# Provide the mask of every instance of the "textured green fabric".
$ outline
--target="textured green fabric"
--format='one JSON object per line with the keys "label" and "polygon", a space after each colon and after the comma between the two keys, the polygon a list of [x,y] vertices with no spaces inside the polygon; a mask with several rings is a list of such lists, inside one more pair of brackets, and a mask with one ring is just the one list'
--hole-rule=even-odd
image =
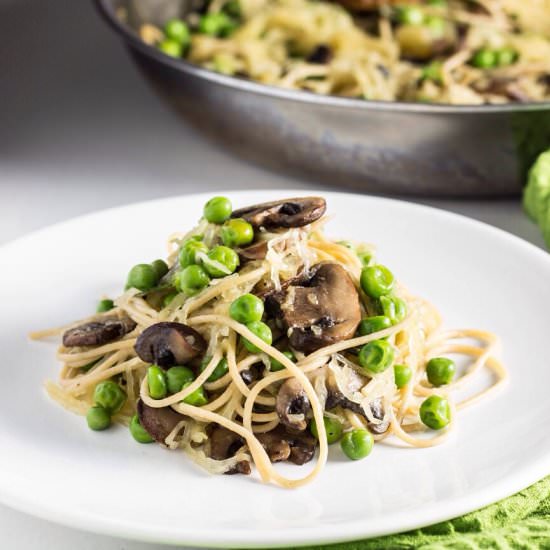
{"label": "textured green fabric", "polygon": [[525,550],[550,549],[550,476],[515,495],[485,508],[458,518],[406,533],[343,544],[310,547],[309,550],[396,550],[411,549],[434,550],[463,550],[496,549]]}

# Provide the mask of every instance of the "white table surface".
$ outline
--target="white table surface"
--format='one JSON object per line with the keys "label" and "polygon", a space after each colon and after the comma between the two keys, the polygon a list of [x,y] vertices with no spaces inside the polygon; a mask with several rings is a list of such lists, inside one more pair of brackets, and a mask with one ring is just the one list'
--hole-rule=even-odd
{"label": "white table surface", "polygon": [[[159,197],[209,190],[259,188],[317,187],[313,181],[296,181],[243,163],[211,145],[179,122],[154,96],[128,61],[122,47],[97,16],[89,2],[60,0],[0,0],[0,181],[0,244],[52,223],[102,208]],[[3,548],[54,550],[147,550],[161,547],[84,533],[52,524],[0,506],[0,530]],[[542,247],[542,240],[537,230],[522,213],[518,200],[479,201],[419,200],[423,203],[454,211],[486,222],[511,232]]]}

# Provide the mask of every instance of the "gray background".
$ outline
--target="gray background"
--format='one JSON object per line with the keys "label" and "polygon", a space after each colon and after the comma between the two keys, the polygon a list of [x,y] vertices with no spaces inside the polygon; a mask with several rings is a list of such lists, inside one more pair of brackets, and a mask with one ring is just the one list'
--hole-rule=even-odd
{"label": "gray background", "polygon": [[[208,190],[265,188],[318,187],[314,181],[298,181],[245,164],[211,145],[181,123],[154,97],[128,60],[124,50],[96,14],[87,0],[0,0],[0,244],[43,226],[101,208],[160,197]],[[158,548],[154,545],[129,542],[79,532],[36,519],[0,506],[0,532],[4,548],[55,550],[121,549],[140,550]],[[502,228],[541,246],[542,240],[537,230],[522,213],[519,200],[474,201],[422,200],[417,201],[464,214]]]}

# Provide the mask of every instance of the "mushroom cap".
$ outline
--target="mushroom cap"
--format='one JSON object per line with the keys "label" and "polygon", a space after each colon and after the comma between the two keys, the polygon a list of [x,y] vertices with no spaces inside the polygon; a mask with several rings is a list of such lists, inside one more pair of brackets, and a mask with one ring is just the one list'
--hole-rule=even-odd
{"label": "mushroom cap", "polygon": [[186,417],[176,412],[170,407],[155,408],[146,405],[140,398],[137,403],[137,413],[141,425],[154,440],[165,446],[165,438],[169,435],[179,422]]}
{"label": "mushroom cap", "polygon": [[265,433],[261,433],[256,436],[266,451],[272,463],[289,460],[295,464],[300,465],[310,461],[314,456],[317,445],[316,439],[308,432],[293,433],[285,429],[283,426],[279,425],[275,429]]}
{"label": "mushroom cap", "polygon": [[321,197],[301,197],[263,203],[243,208],[233,211],[232,218],[242,218],[249,222],[253,227],[258,228],[263,227],[267,229],[288,228],[302,227],[315,221],[321,217],[326,211],[326,201]]}
{"label": "mushroom cap", "polygon": [[110,316],[94,321],[89,322],[67,330],[63,335],[63,344],[65,347],[88,346],[93,346],[102,345],[117,340],[133,330],[137,325],[130,317],[126,316],[122,317]]}
{"label": "mushroom cap", "polygon": [[140,359],[147,363],[153,363],[166,368],[177,365],[183,365],[191,360],[206,350],[206,343],[203,338],[196,330],[182,323],[170,322],[161,322],[150,326],[140,334],[135,345],[135,350]]}
{"label": "mushroom cap", "polygon": [[266,297],[266,308],[269,314],[282,319],[288,334],[290,343],[293,348],[306,353],[310,353],[318,349],[349,338],[353,336],[361,319],[359,295],[351,278],[347,272],[341,265],[334,263],[320,263],[313,267],[308,274],[295,280],[291,284],[277,292],[273,292]]}
{"label": "mushroom cap", "polygon": [[[219,425],[215,425],[209,435],[209,456],[215,460],[224,460],[235,455],[237,452],[245,443],[244,439],[237,434]],[[231,469],[224,473],[230,475],[240,473],[248,476],[251,472],[250,463],[245,460],[241,460]]]}
{"label": "mushroom cap", "polygon": [[307,415],[311,408],[309,399],[303,387],[296,378],[288,378],[281,386],[278,392],[276,400],[276,410],[282,424],[294,430],[303,431],[307,428]]}

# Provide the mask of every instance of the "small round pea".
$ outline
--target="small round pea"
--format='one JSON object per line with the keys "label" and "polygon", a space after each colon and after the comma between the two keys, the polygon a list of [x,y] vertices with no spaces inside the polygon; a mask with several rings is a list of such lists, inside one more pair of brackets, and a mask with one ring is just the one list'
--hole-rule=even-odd
{"label": "small round pea", "polygon": [[[207,378],[207,382],[213,382],[221,378],[229,371],[227,361],[224,357],[218,363],[209,377]],[[200,372],[203,372],[210,362],[212,357],[206,356],[201,363],[200,368]]]}
{"label": "small round pea", "polygon": [[264,312],[264,304],[262,300],[253,294],[244,294],[232,302],[229,312],[231,318],[240,323],[246,324],[252,322],[261,320]]}
{"label": "small round pea", "polygon": [[158,45],[158,49],[166,55],[176,58],[181,58],[183,51],[182,44],[174,40],[168,39],[163,39]]}
{"label": "small round pea", "polygon": [[[270,359],[270,368],[271,372],[274,372],[282,370],[286,367],[280,362],[272,357]],[[290,361],[295,362],[295,357],[293,353],[289,350],[282,352],[284,356],[288,358]]]}
{"label": "small round pea", "polygon": [[341,448],[345,455],[352,460],[359,460],[368,456],[372,451],[374,444],[374,439],[372,435],[368,430],[362,429],[354,429],[344,434],[340,442]]}
{"label": "small round pea", "polygon": [[[325,427],[327,438],[327,444],[333,444],[340,440],[342,436],[343,430],[343,425],[339,420],[332,418],[324,416],[323,419]],[[319,439],[319,436],[317,426],[315,419],[312,419],[310,426],[310,430],[313,436],[317,439]]]}
{"label": "small round pea", "polygon": [[424,14],[422,10],[415,6],[400,6],[397,11],[397,18],[398,22],[402,24],[419,25],[424,22]]}
{"label": "small round pea", "polygon": [[168,393],[174,394],[182,390],[185,385],[193,381],[195,377],[193,371],[187,367],[183,366],[176,366],[169,368],[166,372],[166,382]]}
{"label": "small round pea", "polygon": [[161,259],[157,259],[151,263],[151,266],[156,275],[157,281],[158,282],[169,270],[168,266],[165,261]]}
{"label": "small round pea", "polygon": [[190,265],[198,264],[197,253],[201,253],[208,254],[208,248],[202,241],[192,238],[184,242],[180,250],[179,255],[179,262],[181,267],[184,268],[188,267]]}
{"label": "small round pea", "polygon": [[391,320],[392,324],[396,324],[402,321],[406,317],[407,313],[407,306],[405,302],[400,298],[396,296],[382,296],[379,300],[380,306],[383,314]]}
{"label": "small round pea", "polygon": [[202,16],[199,22],[199,32],[212,36],[227,36],[235,27],[234,22],[224,13],[221,12],[217,13],[211,13]]}
{"label": "small round pea", "polygon": [[429,16],[425,18],[424,25],[428,27],[431,30],[433,35],[438,36],[442,35],[445,32],[447,24],[444,18],[437,16]]}
{"label": "small round pea", "polygon": [[419,412],[421,421],[428,427],[434,430],[444,429],[451,421],[451,410],[448,400],[443,397],[437,395],[433,395],[429,397],[421,404]]}
{"label": "small round pea", "polygon": [[97,384],[94,391],[94,403],[103,407],[112,415],[118,413],[125,403],[127,398],[126,393],[118,384],[111,380],[106,380]]}
{"label": "small round pea", "polygon": [[154,399],[162,399],[166,397],[168,392],[166,375],[163,369],[156,365],[151,365],[147,371],[147,377],[149,392],[150,396]]}
{"label": "small round pea", "polygon": [[358,331],[361,336],[372,334],[391,327],[392,323],[388,317],[384,316],[372,316],[364,319],[359,323]]}
{"label": "small round pea", "polygon": [[500,67],[507,66],[515,63],[518,58],[518,52],[514,49],[510,47],[504,47],[496,52],[496,64]]}
{"label": "small round pea", "polygon": [[[246,325],[249,330],[263,341],[269,345],[271,345],[272,341],[272,333],[270,327],[266,324],[260,321],[253,321]],[[255,345],[245,338],[243,338],[243,343],[246,349],[251,353],[261,353],[261,350]]]}
{"label": "small round pea", "polygon": [[495,51],[487,48],[480,48],[474,55],[471,60],[471,64],[475,67],[488,69],[489,68],[494,68],[497,64],[497,56]]}
{"label": "small round pea", "polygon": [[361,272],[360,283],[363,290],[370,298],[377,298],[388,294],[393,290],[394,284],[394,277],[390,270],[382,265],[375,265],[373,266],[364,267]]}
{"label": "small round pea", "polygon": [[229,199],[222,196],[214,197],[207,202],[204,207],[203,214],[206,220],[211,223],[221,224],[227,220],[231,216],[232,210],[232,205]]}
{"label": "small round pea", "polygon": [[394,376],[396,387],[400,389],[406,386],[410,381],[412,377],[412,370],[407,365],[399,364],[395,364],[394,367]]}
{"label": "small round pea", "polygon": [[190,265],[180,272],[176,280],[176,288],[189,296],[194,296],[210,284],[210,279],[205,270],[201,266],[195,265]]}
{"label": "small round pea", "polygon": [[[226,246],[215,246],[208,254],[209,262],[203,262],[204,267],[210,276],[217,278],[226,276],[234,272],[240,263],[238,254],[232,249]],[[210,262],[217,262],[226,269],[222,271],[222,269]]]}
{"label": "small round pea", "polygon": [[99,405],[93,405],[88,411],[86,417],[87,423],[90,429],[97,431],[105,430],[110,426],[111,422],[111,416],[108,410],[103,407]]}
{"label": "small round pea", "polygon": [[97,313],[100,313],[109,311],[115,307],[113,300],[109,299],[102,299],[98,304],[96,310]]}
{"label": "small round pea", "polygon": [[145,291],[149,290],[155,286],[157,282],[157,276],[152,266],[148,264],[138,264],[131,269],[128,275],[127,284],[128,288],[136,288],[141,291]]}
{"label": "small round pea", "polygon": [[167,21],[164,28],[164,32],[167,38],[176,42],[183,46],[185,46],[189,44],[191,38],[189,28],[185,22],[180,19],[174,18]]}
{"label": "small round pea", "polygon": [[435,61],[425,66],[422,70],[422,80],[430,80],[436,83],[441,83],[442,79],[442,63],[438,61]]}
{"label": "small round pea", "polygon": [[208,398],[203,387],[201,386],[198,388],[184,399],[183,402],[190,405],[197,406],[202,406],[208,403]]}
{"label": "small round pea", "polygon": [[428,380],[432,385],[437,387],[448,384],[452,381],[456,371],[455,363],[451,359],[443,357],[437,357],[429,360],[426,367],[426,372]]}
{"label": "small round pea", "polygon": [[149,434],[142,426],[137,415],[134,415],[131,420],[129,426],[129,430],[132,436],[137,442],[145,444],[153,442],[153,438]]}
{"label": "small round pea", "polygon": [[165,308],[171,304],[171,303],[178,294],[177,292],[172,292],[163,297],[163,307]]}
{"label": "small round pea", "polygon": [[393,346],[386,340],[375,340],[364,345],[361,349],[359,353],[358,359],[361,366],[372,373],[380,373],[384,371],[393,364],[395,354]]}
{"label": "small round pea", "polygon": [[254,231],[252,225],[243,219],[238,218],[227,220],[221,228],[220,235],[224,245],[231,247],[243,246],[251,243],[254,238]]}

